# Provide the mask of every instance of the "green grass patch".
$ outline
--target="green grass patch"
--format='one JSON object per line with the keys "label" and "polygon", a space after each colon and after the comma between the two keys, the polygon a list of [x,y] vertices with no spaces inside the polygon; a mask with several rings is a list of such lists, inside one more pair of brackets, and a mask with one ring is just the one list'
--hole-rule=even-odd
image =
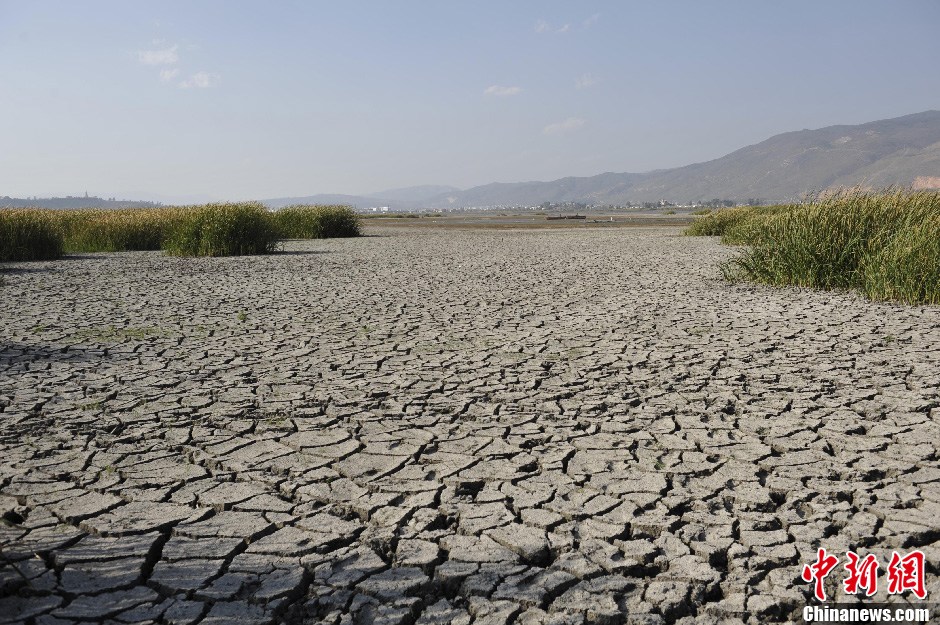
{"label": "green grass patch", "polygon": [[182,209],[177,223],[163,242],[163,248],[168,254],[178,256],[233,256],[265,254],[275,251],[280,235],[271,216],[263,205],[257,202],[239,203],[216,203]]}
{"label": "green grass patch", "polygon": [[46,211],[30,209],[0,209],[0,262],[17,261],[50,260],[60,258],[65,250],[62,234],[46,216]]}
{"label": "green grass patch", "polygon": [[349,237],[361,236],[361,225],[359,217],[350,206],[328,205],[294,205],[279,209],[273,215],[274,222],[281,237],[293,239],[315,239]]}
{"label": "green grass patch", "polygon": [[[852,192],[820,198],[807,204],[743,210],[707,224],[689,234],[721,234],[723,242],[749,246],[722,267],[726,277],[774,285],[792,285],[824,289],[856,289],[875,300],[895,300],[913,304],[940,304],[940,193],[924,191],[901,191],[889,189],[881,192]],[[718,211],[701,219],[708,220],[726,211]]]}

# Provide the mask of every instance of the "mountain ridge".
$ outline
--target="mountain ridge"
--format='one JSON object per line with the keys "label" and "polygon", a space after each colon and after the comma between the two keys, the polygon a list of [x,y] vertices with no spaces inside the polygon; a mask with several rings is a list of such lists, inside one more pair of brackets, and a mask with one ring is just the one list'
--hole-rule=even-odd
{"label": "mountain ridge", "polygon": [[[799,200],[813,193],[842,188],[882,188],[887,186],[940,188],[940,110],[929,111],[854,125],[843,124],[781,133],[714,159],[680,167],[637,173],[608,171],[591,176],[570,176],[548,181],[494,182],[465,189],[442,185],[421,185],[356,195],[326,193],[261,200],[271,208],[279,208],[291,204],[347,204],[358,208],[379,207],[401,210],[536,205],[546,202],[618,205],[665,200],[675,203],[694,203],[718,198],[742,201],[786,202]],[[98,197],[34,198],[13,198],[0,196],[0,207],[47,206],[51,208],[159,206],[157,202],[106,199]]]}
{"label": "mountain ridge", "polygon": [[[767,202],[797,201],[813,193],[839,188],[880,188],[892,185],[906,187],[918,180],[927,185],[940,177],[940,111],[932,110],[909,115],[853,125],[844,124],[785,132],[711,160],[679,167],[639,173],[606,172],[592,176],[566,177],[548,181],[494,182],[462,190],[450,188],[445,192],[422,199],[414,196],[391,198],[376,194],[359,196],[323,194],[293,198],[291,203],[347,203],[360,208],[379,205],[397,209],[423,209],[521,205],[536,205],[545,202],[576,202],[617,205],[664,200],[676,203],[690,203],[718,198],[742,201],[757,199]],[[272,206],[284,205],[282,199],[265,201]],[[431,189],[430,185],[405,189]]]}
{"label": "mountain ridge", "polygon": [[853,125],[835,125],[817,129],[805,129],[778,134],[758,143],[740,148],[722,157],[681,167],[641,173],[605,173],[587,177],[573,177],[524,183],[491,183],[433,199],[432,204],[456,206],[507,204],[536,204],[546,201],[574,201],[615,204],[666,199],[675,202],[690,202],[716,198],[738,199],[757,198],[767,201],[795,201],[810,193],[841,187],[911,186],[916,178],[940,177],[940,111],[933,110],[900,117]]}

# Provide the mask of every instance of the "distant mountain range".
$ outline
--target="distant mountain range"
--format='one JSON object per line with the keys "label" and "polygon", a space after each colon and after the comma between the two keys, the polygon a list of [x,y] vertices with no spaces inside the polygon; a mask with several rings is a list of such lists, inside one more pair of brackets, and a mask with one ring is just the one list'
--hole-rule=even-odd
{"label": "distant mountain range", "polygon": [[[782,201],[798,200],[808,193],[848,187],[880,188],[890,185],[940,188],[940,110],[921,113],[858,125],[843,125],[780,134],[712,161],[645,173],[606,173],[589,177],[570,177],[543,182],[494,183],[461,190],[450,188],[434,195],[434,187],[418,187],[363,196],[319,195],[290,199],[285,203],[347,203],[361,208],[379,205],[402,209],[514,205],[534,205],[546,202],[581,202],[591,204],[618,204],[667,200],[678,203],[715,199]],[[267,201],[272,206],[283,205],[288,198]]]}
{"label": "distant mountain range", "polygon": [[393,189],[364,195],[322,194],[306,196],[275,198],[262,201],[267,205],[273,208],[279,208],[293,204],[346,204],[361,208],[386,206],[395,209],[402,209],[415,208],[434,204],[439,199],[461,191],[457,188],[443,185],[423,185],[417,186]]}
{"label": "distant mountain range", "polygon": [[[925,112],[858,125],[843,125],[780,134],[712,161],[644,173],[605,173],[588,177],[571,177],[542,182],[493,183],[462,190],[454,187],[434,185],[401,188],[360,195],[323,194],[262,200],[274,209],[291,204],[346,204],[361,208],[385,206],[398,210],[523,205],[569,202],[617,205],[664,200],[681,203],[718,199],[744,201],[757,198],[766,202],[796,201],[809,193],[849,187],[880,188],[891,185],[920,188],[940,188],[940,111]],[[41,206],[53,208],[154,206],[154,203],[86,197],[27,199],[0,197],[0,207]]]}

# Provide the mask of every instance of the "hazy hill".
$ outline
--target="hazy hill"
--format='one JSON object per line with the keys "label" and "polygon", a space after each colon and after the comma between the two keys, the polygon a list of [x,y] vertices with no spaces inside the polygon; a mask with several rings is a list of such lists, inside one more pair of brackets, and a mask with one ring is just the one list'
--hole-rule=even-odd
{"label": "hazy hill", "polygon": [[372,194],[360,195],[334,194],[319,194],[306,196],[286,197],[263,200],[265,204],[272,208],[279,208],[294,204],[335,204],[350,205],[357,208],[364,208],[382,206],[387,206],[394,209],[405,209],[414,208],[443,195],[459,191],[457,188],[443,185],[425,185],[393,189]]}
{"label": "hazy hill", "polygon": [[[742,148],[715,160],[678,168],[642,173],[605,173],[588,177],[569,177],[551,181],[493,183],[462,190],[450,186],[430,185],[392,189],[372,194],[356,195],[325,194],[264,200],[274,209],[291,204],[346,204],[361,208],[384,206],[399,210],[424,208],[508,205],[535,205],[546,201],[616,204],[665,200],[680,203],[717,198],[740,200],[757,197],[766,201],[797,200],[809,192],[856,186],[878,188],[890,185],[929,187],[940,187],[940,110],[921,113],[858,125],[843,125],[778,134],[760,143]],[[72,196],[63,198],[28,199],[0,197],[0,207],[101,208],[148,207],[160,205],[150,202]]]}
{"label": "hazy hill", "polygon": [[538,204],[545,201],[572,201],[610,203],[667,200],[678,202],[716,198],[738,199],[755,198],[777,201],[798,199],[808,192],[859,185],[873,187],[892,185],[910,186],[917,177],[940,177],[940,110],[852,126],[844,125],[785,133],[711,161],[678,168],[644,173],[607,173],[589,177],[564,178],[548,182],[494,183],[443,194],[427,202],[427,206],[474,206],[504,204]]}
{"label": "hazy hill", "polygon": [[388,201],[401,202],[423,202],[430,199],[460,191],[458,188],[444,185],[422,185],[417,186],[393,189],[378,192],[366,195],[367,197],[381,199]]}
{"label": "hazy hill", "polygon": [[388,206],[394,209],[405,209],[414,207],[420,202],[414,201],[396,201],[369,196],[365,196],[338,194],[315,194],[317,195],[276,198],[261,201],[271,208],[279,208],[295,204],[348,205],[358,208],[364,208],[380,206]]}

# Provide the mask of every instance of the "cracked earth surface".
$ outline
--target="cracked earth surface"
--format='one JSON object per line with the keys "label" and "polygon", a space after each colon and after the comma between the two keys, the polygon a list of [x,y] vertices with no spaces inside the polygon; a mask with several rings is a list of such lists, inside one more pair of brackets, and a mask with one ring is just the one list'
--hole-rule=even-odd
{"label": "cracked earth surface", "polygon": [[287,253],[254,258],[180,259],[153,253],[105,254],[10,266],[0,296],[0,622],[233,623],[590,623],[759,622],[796,620],[812,588],[798,577],[817,547],[875,553],[884,565],[892,549],[925,551],[929,594],[939,597],[940,439],[940,310],[871,303],[851,294],[727,285],[715,265],[734,252],[713,240],[680,237],[678,228],[507,232],[375,230],[362,239],[287,243]]}

